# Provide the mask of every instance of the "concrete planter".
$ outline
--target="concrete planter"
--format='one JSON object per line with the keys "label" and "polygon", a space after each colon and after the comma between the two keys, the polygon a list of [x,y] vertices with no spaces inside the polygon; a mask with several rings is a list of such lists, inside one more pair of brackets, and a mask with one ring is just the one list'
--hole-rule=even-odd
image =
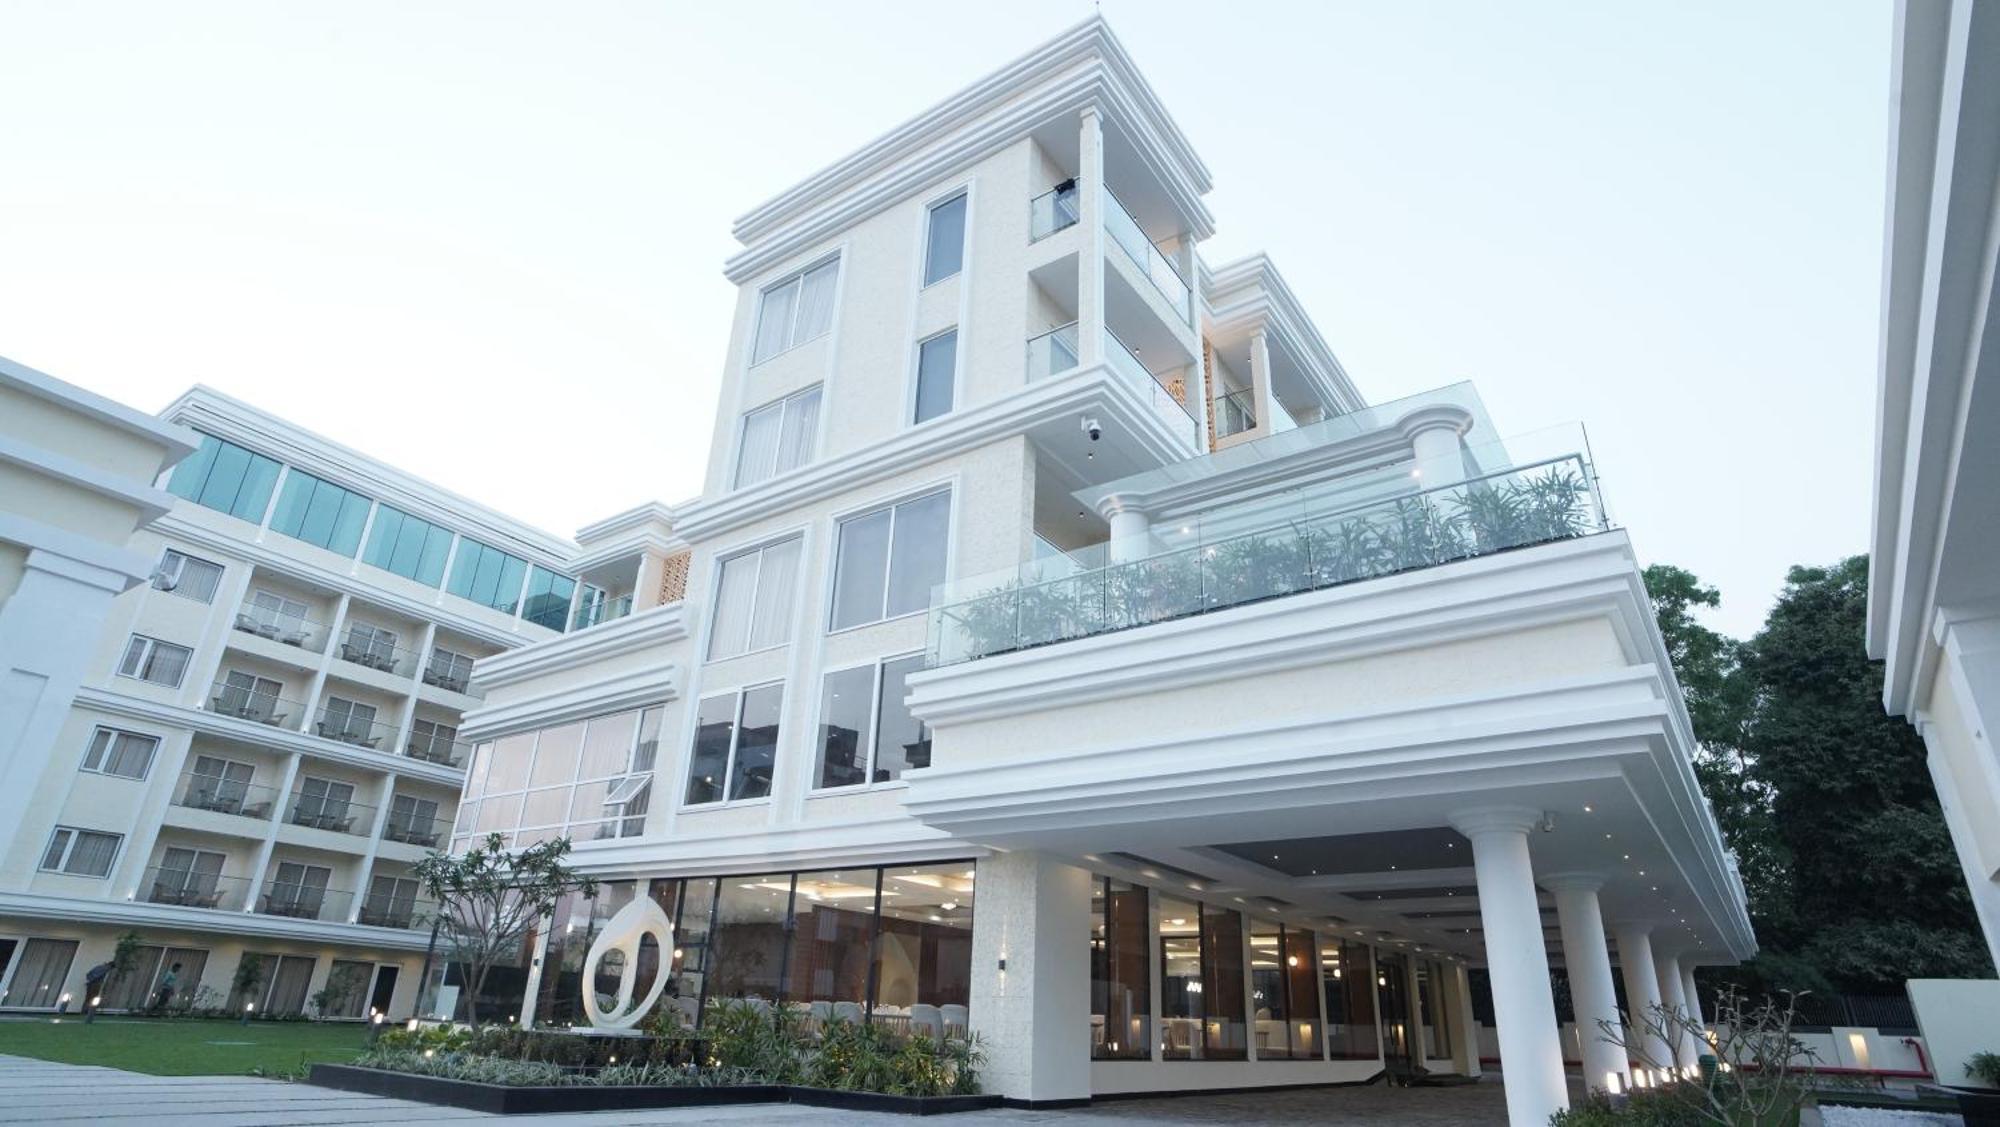
{"label": "concrete planter", "polygon": [[712,1087],[612,1086],[507,1086],[457,1080],[355,1066],[317,1064],[311,1070],[308,1082],[325,1087],[500,1114],[522,1114],[766,1103],[791,1103],[853,1110],[925,1115],[972,1111],[1001,1106],[1001,1097],[988,1095],[920,1097],[773,1085]]}

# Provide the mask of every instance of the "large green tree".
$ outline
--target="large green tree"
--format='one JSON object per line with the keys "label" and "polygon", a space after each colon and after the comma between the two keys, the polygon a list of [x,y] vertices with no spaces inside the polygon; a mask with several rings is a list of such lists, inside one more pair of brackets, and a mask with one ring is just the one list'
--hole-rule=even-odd
{"label": "large green tree", "polygon": [[1905,977],[1981,975],[1991,973],[1915,730],[1881,709],[1881,668],[1864,654],[1867,558],[1857,556],[1828,567],[1794,567],[1761,632],[1744,644],[1701,625],[1696,613],[1719,605],[1719,593],[1685,570],[1657,564],[1644,576],[1695,727],[1698,775],[1743,872],[1762,953],[1735,976],[1748,987],[1866,992],[1899,991]]}

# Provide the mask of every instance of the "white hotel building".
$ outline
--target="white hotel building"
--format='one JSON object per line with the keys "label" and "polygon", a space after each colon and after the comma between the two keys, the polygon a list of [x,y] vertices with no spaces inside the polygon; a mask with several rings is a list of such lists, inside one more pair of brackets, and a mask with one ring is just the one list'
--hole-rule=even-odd
{"label": "white hotel building", "polygon": [[[96,585],[53,578],[41,560],[63,545],[57,532],[21,536],[13,502],[35,517],[94,515],[85,503],[0,476],[0,547],[16,539],[39,551],[0,612],[0,656],[6,659],[10,709],[29,673],[49,684],[20,728],[5,711],[4,855],[0,857],[0,1010],[81,1010],[86,968],[109,959],[121,934],[142,938],[136,970],[109,983],[102,1006],[133,1010],[156,1004],[171,971],[176,1004],[351,1018],[413,1010],[431,924],[410,869],[452,826],[471,748],[458,736],[461,714],[478,703],[469,675],[475,660],[679,598],[673,545],[643,519],[583,531],[579,544],[552,537],[214,391],[196,387],[154,419],[90,397],[87,419],[61,431],[24,396],[64,385],[16,365],[0,364],[0,459],[47,482],[83,481],[102,499],[112,486],[69,462],[66,450],[123,455],[129,501],[151,522],[111,522]],[[115,433],[152,441],[145,457],[118,448]],[[58,656],[72,669],[66,677],[47,668]]]}
{"label": "white hotel building", "polygon": [[[726,273],[739,292],[705,488],[693,502],[618,518],[690,553],[685,598],[518,649],[533,631],[416,590],[406,626],[483,642],[458,739],[475,745],[451,845],[494,831],[524,842],[568,832],[605,891],[547,928],[516,996],[531,1021],[572,1020],[589,929],[636,896],[652,896],[675,924],[662,1001],[691,1020],[725,997],[983,1035],[988,1091],[1040,1103],[1114,1093],[1359,1082],[1390,1066],[1476,1073],[1486,980],[1512,1122],[1538,1125],[1566,1101],[1565,1058],[1595,1087],[1626,1082],[1627,1056],[1595,1035],[1619,1002],[1691,1004],[1695,966],[1737,962],[1755,951],[1740,884],[1689,766],[1693,738],[1627,537],[1608,522],[1581,430],[1501,431],[1468,384],[1369,406],[1267,258],[1207,265],[1209,173],[1106,26],[1088,21],[743,216]],[[1566,967],[1576,1024],[1560,1027],[1547,968]],[[1693,1044],[1654,1048],[1691,1066]]]}

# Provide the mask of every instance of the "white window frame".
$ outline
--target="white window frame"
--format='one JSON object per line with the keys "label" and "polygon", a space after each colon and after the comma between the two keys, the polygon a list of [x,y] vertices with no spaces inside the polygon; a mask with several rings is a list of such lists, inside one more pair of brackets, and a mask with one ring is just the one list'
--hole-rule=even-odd
{"label": "white window frame", "polygon": [[[686,766],[681,774],[679,791],[675,797],[680,810],[707,811],[740,806],[751,806],[771,803],[777,791],[778,756],[782,754],[786,732],[784,717],[784,679],[773,679],[745,684],[695,698],[690,709],[691,725],[684,757]],[[745,702],[750,693],[776,686],[780,692],[779,742],[773,753],[773,778],[771,794],[741,799],[729,797],[742,734]],[[689,802],[687,794],[695,767],[694,741],[700,730],[699,708],[705,700],[724,696],[733,697],[732,727],[729,748],[718,777],[720,797],[704,802]]]}
{"label": "white window frame", "polygon": [[[843,254],[837,251],[813,261],[758,288],[756,299],[757,305],[748,342],[748,367],[754,367],[767,363],[804,345],[830,335],[839,317],[844,266]],[[766,301],[770,295],[789,286],[797,286],[802,297],[804,277],[831,264],[835,269],[831,309],[826,330],[807,338],[797,338],[798,318],[804,304],[795,297],[790,314],[792,323],[787,327],[786,342],[768,355],[760,357],[755,353],[762,334]]]}
{"label": "white window frame", "polygon": [[[155,570],[152,586],[169,594],[206,605],[212,604],[227,570],[223,564],[170,547],[163,550],[161,560]],[[214,581],[205,597],[198,597],[186,590],[183,581],[188,564],[194,564],[214,569]]]}
{"label": "white window frame", "polygon": [[751,647],[748,625],[745,630],[744,649],[730,654],[716,654],[715,613],[722,591],[724,566],[728,563],[752,555],[758,556],[749,605],[750,621],[754,623],[758,606],[764,595],[764,553],[794,541],[799,544],[798,560],[792,580],[792,605],[795,612],[799,604],[799,584],[806,572],[805,543],[803,531],[794,531],[775,538],[717,555],[711,579],[706,628],[708,636],[704,641],[704,663],[732,660],[753,654],[774,651],[790,645],[791,636],[767,646]]}
{"label": "white window frame", "polygon": [[[117,667],[117,675],[172,689],[179,689],[184,682],[187,671],[192,662],[193,652],[192,648],[134,632],[130,637]],[[145,676],[145,672],[162,647],[181,651],[183,658],[179,675],[170,683]]]}
{"label": "white window frame", "polygon": [[[87,879],[108,880],[116,870],[125,840],[125,834],[59,824],[53,827],[50,836],[38,858],[37,871]],[[75,854],[77,844],[84,833],[113,839],[112,855],[103,874],[70,871],[67,867]],[[49,853],[57,848],[58,839],[62,839],[59,858],[54,865],[49,864]]]}
{"label": "white window frame", "polygon": [[[944,565],[945,581],[950,582],[953,571],[953,550],[958,512],[956,504],[957,482],[944,482],[922,487],[888,500],[877,502],[834,516],[831,542],[828,549],[827,596],[822,619],[826,633],[831,636],[902,620],[929,613],[929,606],[897,614],[888,614],[888,586],[894,560],[896,517],[893,512],[903,505],[941,494],[947,497],[947,528]],[[834,626],[834,619],[839,589],[839,557],[841,533],[843,524],[870,516],[885,509],[891,512],[889,540],[881,578],[883,617],[844,626]]]}
{"label": "white window frame", "polygon": [[[732,490],[752,488],[805,469],[817,462],[818,444],[824,427],[824,414],[827,404],[823,382],[816,382],[741,412],[737,420],[730,469]],[[768,411],[778,411],[778,441],[773,445],[770,469],[753,478],[746,477],[742,460],[751,418]],[[813,427],[807,436],[808,448],[795,465],[782,469],[778,464],[784,450],[782,443],[785,430],[785,419],[793,409],[793,403],[810,395],[816,395],[818,400]]]}
{"label": "white window frame", "polygon": [[[150,769],[156,759],[163,740],[159,736],[102,725],[94,726],[79,770],[108,777],[144,781],[150,774]],[[120,741],[126,739],[150,743],[141,770],[135,775],[109,771],[104,768],[113,758]]]}
{"label": "white window frame", "polygon": [[[926,289],[963,275],[969,259],[969,245],[972,228],[972,203],[969,185],[963,185],[926,204],[924,214],[921,261],[919,265],[920,288]],[[960,260],[958,268],[950,273],[928,281],[933,247],[932,234],[936,211],[961,199],[964,203],[959,252]]]}
{"label": "white window frame", "polygon": [[[905,428],[927,426],[957,414],[961,407],[961,382],[964,363],[964,351],[959,324],[952,324],[917,340],[911,350],[907,392],[903,421]],[[925,346],[946,336],[955,337],[950,384],[951,403],[944,411],[929,419],[919,421],[916,417],[920,401],[923,350]]]}

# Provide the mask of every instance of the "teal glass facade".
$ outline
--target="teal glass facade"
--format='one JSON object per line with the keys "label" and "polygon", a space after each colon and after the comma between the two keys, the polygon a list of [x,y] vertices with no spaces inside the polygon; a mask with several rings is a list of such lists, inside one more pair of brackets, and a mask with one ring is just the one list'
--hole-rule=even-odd
{"label": "teal glass facade", "polygon": [[522,618],[552,630],[563,631],[567,623],[569,608],[576,586],[575,579],[548,570],[535,564],[530,571],[526,596],[522,609]]}
{"label": "teal glass facade", "polygon": [[169,492],[200,505],[255,523],[261,523],[279,472],[280,463],[213,436],[204,434],[197,451],[177,465],[167,486]]}
{"label": "teal glass facade", "polygon": [[350,558],[357,553],[372,501],[367,497],[294,468],[288,474],[271,522],[272,530]]}
{"label": "teal glass facade", "polygon": [[511,614],[515,612],[521,591],[521,585],[528,566],[523,560],[469,538],[462,538],[446,589],[453,595]]}
{"label": "teal glass facade", "polygon": [[364,563],[432,587],[438,587],[442,582],[453,535],[451,531],[388,505],[378,505],[374,522],[363,558]]}

